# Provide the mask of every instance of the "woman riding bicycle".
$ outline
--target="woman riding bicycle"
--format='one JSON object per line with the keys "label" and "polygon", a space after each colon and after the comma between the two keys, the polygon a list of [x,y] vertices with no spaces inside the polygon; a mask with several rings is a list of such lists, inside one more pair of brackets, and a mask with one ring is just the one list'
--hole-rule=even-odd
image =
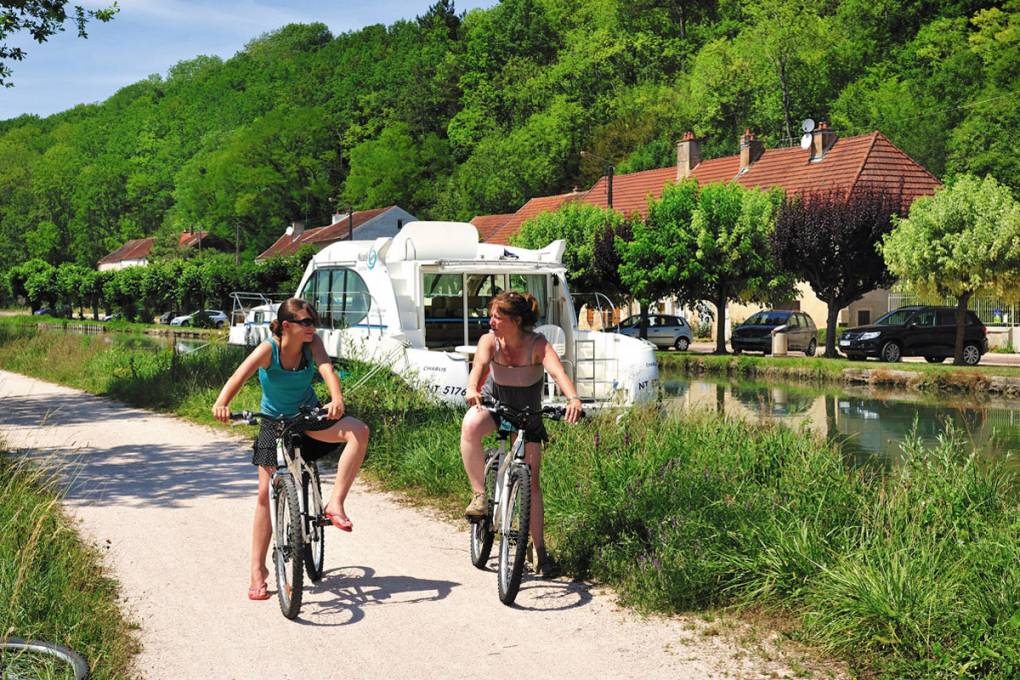
{"label": "woman riding bicycle", "polygon": [[569,400],[565,415],[566,422],[575,423],[580,418],[582,406],[576,390],[553,347],[543,337],[532,330],[538,318],[538,302],[531,294],[508,291],[494,296],[489,306],[491,331],[479,339],[472,369],[468,379],[466,399],[470,407],[463,419],[461,435],[462,460],[473,490],[473,497],[464,514],[469,518],[483,517],[487,510],[484,489],[484,466],[482,439],[500,427],[491,412],[482,406],[480,386],[491,369],[492,375],[485,387],[486,393],[505,405],[518,410],[528,408],[535,414],[525,432],[525,458],[531,469],[531,511],[530,532],[537,554],[537,570],[545,577],[556,576],[558,568],[545,549],[543,507],[539,476],[542,443],[549,440],[539,414],[541,407],[545,371],[549,374]]}
{"label": "woman riding bicycle", "polygon": [[[311,385],[316,372],[323,377],[331,399],[324,407],[328,419],[302,428],[307,437],[328,444],[345,442],[331,496],[323,514],[340,530],[351,531],[353,526],[343,507],[346,497],[365,456],[369,434],[368,426],[356,419],[346,415],[340,383],[321,339],[315,332],[318,317],[312,305],[298,298],[290,298],[280,305],[276,319],[271,325],[273,337],[257,346],[239,366],[225,384],[212,408],[213,417],[228,423],[230,415],[229,403],[241,388],[257,371],[262,390],[261,411],[271,416],[283,418],[296,416],[302,407],[320,405]],[[272,530],[269,503],[269,485],[277,463],[276,451],[277,427],[271,420],[264,420],[255,442],[252,463],[259,469],[259,486],[253,533],[249,600],[268,600],[266,558]]]}

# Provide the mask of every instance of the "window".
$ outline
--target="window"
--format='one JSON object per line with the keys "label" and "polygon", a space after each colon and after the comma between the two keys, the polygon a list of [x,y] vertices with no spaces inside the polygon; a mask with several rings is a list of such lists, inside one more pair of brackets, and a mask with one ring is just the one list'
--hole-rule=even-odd
{"label": "window", "polygon": [[936,315],[934,310],[921,310],[913,317],[912,321],[916,326],[923,327],[934,327],[935,325]]}
{"label": "window", "polygon": [[900,309],[889,313],[879,318],[875,323],[879,325],[887,326],[902,325],[910,318],[914,310],[910,309]]}
{"label": "window", "polygon": [[857,325],[869,325],[871,321],[870,318],[870,310],[858,310],[857,315]]}
{"label": "window", "polygon": [[798,314],[791,314],[787,321],[787,328],[799,328],[801,324]]}
{"label": "window", "polygon": [[364,281],[354,270],[347,268],[329,268],[316,270],[309,278],[301,292],[301,297],[313,304],[320,317],[320,327],[334,329],[354,326],[364,322],[371,307],[371,297]]}

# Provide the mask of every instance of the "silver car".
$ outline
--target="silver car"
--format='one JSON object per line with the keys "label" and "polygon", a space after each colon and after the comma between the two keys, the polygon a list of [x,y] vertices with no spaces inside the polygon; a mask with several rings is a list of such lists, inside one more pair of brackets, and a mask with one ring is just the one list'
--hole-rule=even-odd
{"label": "silver car", "polygon": [[[658,314],[648,314],[647,339],[661,349],[673,348],[679,351],[686,351],[693,339],[693,333],[691,328],[684,318],[679,316]],[[618,326],[608,329],[632,337],[640,337],[640,315],[633,315],[623,320]]]}

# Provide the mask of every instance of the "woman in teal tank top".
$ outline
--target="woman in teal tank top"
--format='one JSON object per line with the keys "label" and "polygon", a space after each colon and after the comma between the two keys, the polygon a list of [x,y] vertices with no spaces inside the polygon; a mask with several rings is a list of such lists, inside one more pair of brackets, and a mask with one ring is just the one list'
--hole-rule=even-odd
{"label": "woman in teal tank top", "polygon": [[[273,337],[257,346],[228,379],[212,408],[213,415],[222,422],[229,422],[229,403],[245,383],[257,372],[262,390],[261,411],[271,416],[286,417],[297,415],[302,406],[316,406],[319,402],[311,385],[316,374],[324,378],[331,400],[325,406],[328,419],[303,431],[309,438],[329,444],[345,442],[331,495],[323,512],[339,530],[351,531],[353,526],[345,510],[344,503],[366,453],[369,431],[365,423],[346,415],[340,383],[321,339],[315,332],[317,314],[309,302],[293,297],[280,305],[276,319],[271,326]],[[275,432],[272,423],[264,421],[255,443],[252,461],[259,469],[259,489],[254,521],[249,599],[268,600],[266,559],[272,531],[269,507],[269,484],[276,465]]]}

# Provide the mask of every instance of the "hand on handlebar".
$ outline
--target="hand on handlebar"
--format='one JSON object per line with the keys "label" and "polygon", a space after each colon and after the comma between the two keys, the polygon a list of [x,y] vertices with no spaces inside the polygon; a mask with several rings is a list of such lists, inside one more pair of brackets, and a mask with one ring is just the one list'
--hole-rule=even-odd
{"label": "hand on handlebar", "polygon": [[465,399],[469,406],[482,406],[482,395],[476,390],[468,388],[466,392]]}
{"label": "hand on handlebar", "polygon": [[343,399],[339,399],[328,403],[322,407],[325,412],[327,420],[339,420],[344,416],[345,410],[345,405]]}
{"label": "hand on handlebar", "polygon": [[231,414],[229,407],[226,405],[214,404],[212,408],[212,416],[222,423],[229,423]]}
{"label": "hand on handlebar", "polygon": [[583,414],[582,405],[581,401],[575,398],[568,401],[565,411],[564,420],[571,424],[577,423]]}

